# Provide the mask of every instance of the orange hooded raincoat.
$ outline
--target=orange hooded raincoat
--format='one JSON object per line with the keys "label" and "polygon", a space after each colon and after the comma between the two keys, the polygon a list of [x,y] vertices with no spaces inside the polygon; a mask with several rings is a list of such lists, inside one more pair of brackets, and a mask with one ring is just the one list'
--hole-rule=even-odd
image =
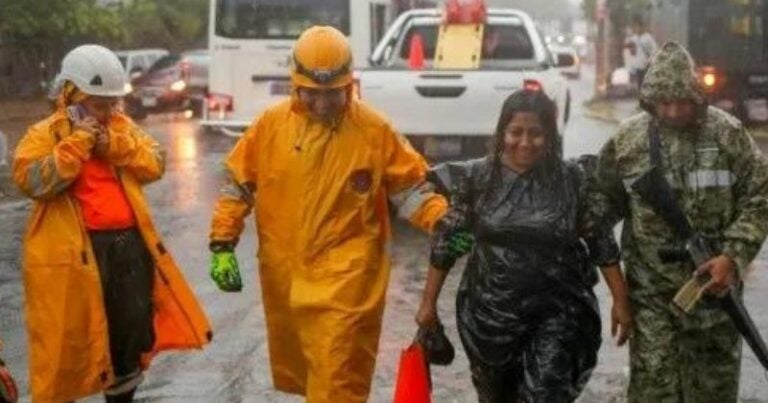
{"label": "orange hooded raincoat", "polygon": [[[23,261],[26,317],[29,341],[32,399],[36,402],[60,402],[72,400],[99,392],[111,385],[113,380],[107,324],[98,269],[82,219],[78,203],[67,189],[78,176],[83,161],[88,159],[93,140],[84,132],[73,129],[62,107],[52,116],[32,126],[17,146],[13,167],[13,179],[20,189],[35,201],[26,229]],[[155,262],[154,321],[156,340],[153,352],[144,357],[145,367],[156,352],[171,349],[201,348],[211,340],[212,334],[204,313],[171,256],[162,243],[150,217],[149,209],[142,192],[142,185],[160,178],[164,170],[163,157],[156,142],[137,128],[126,116],[117,113],[108,124],[111,141],[107,157],[114,167],[135,215],[137,225]]]}
{"label": "orange hooded raincoat", "polygon": [[388,198],[398,209],[399,215],[426,231],[444,214],[447,204],[444,198],[432,192],[425,182],[427,163],[384,119],[357,99],[351,99],[343,118],[333,126],[314,121],[301,108],[294,92],[293,98],[269,109],[247,130],[226,161],[230,182],[223,188],[214,213],[211,241],[236,241],[242,231],[245,217],[254,209],[259,239],[259,270],[267,327],[273,381],[278,390],[305,395],[309,403],[366,402],[368,395],[376,357],[390,267],[387,251],[389,236]]}

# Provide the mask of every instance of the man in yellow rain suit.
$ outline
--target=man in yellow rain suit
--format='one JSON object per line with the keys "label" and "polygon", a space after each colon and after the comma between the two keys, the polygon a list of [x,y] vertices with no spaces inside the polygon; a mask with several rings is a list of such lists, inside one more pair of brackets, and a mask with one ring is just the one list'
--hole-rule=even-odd
{"label": "man in yellow rain suit", "polygon": [[389,236],[388,199],[397,207],[400,216],[428,232],[444,213],[447,203],[443,197],[432,192],[425,181],[427,163],[381,116],[352,95],[352,64],[350,47],[345,37],[334,28],[324,26],[307,29],[299,38],[294,48],[294,65],[291,75],[293,89],[291,98],[270,108],[251,125],[225,162],[229,177],[216,204],[211,233],[211,275],[223,291],[239,291],[240,281],[233,249],[242,230],[245,217],[254,209],[259,239],[259,270],[267,325],[272,375],[276,389],[305,396],[310,403],[366,402],[368,395],[376,357],[389,273],[389,263],[386,247]]}

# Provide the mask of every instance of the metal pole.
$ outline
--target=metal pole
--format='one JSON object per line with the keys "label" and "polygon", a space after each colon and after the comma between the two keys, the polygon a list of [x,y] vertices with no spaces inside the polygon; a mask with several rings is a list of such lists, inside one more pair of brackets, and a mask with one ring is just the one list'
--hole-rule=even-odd
{"label": "metal pole", "polygon": [[0,133],[0,168],[5,168],[8,164],[7,158],[8,156],[8,144],[6,136],[1,130]]}

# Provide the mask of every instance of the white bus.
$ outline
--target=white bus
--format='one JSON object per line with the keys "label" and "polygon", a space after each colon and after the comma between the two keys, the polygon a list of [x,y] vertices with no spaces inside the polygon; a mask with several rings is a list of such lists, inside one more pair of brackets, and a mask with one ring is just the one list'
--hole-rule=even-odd
{"label": "white bus", "polygon": [[299,34],[310,26],[318,24],[332,25],[350,37],[355,67],[366,67],[369,55],[393,17],[392,0],[210,0],[209,40],[210,61],[208,94],[201,124],[207,128],[218,130],[230,135],[238,135],[267,107],[290,93],[289,69],[292,63],[292,47]]}

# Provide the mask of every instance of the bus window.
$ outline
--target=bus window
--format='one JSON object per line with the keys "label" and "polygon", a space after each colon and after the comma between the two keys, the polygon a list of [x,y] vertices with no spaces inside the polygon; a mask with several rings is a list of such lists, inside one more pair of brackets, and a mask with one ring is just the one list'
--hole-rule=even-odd
{"label": "bus window", "polygon": [[350,9],[349,0],[218,0],[216,14],[216,35],[231,38],[256,39],[295,39],[307,28],[313,25],[332,25],[348,36],[350,31]]}

